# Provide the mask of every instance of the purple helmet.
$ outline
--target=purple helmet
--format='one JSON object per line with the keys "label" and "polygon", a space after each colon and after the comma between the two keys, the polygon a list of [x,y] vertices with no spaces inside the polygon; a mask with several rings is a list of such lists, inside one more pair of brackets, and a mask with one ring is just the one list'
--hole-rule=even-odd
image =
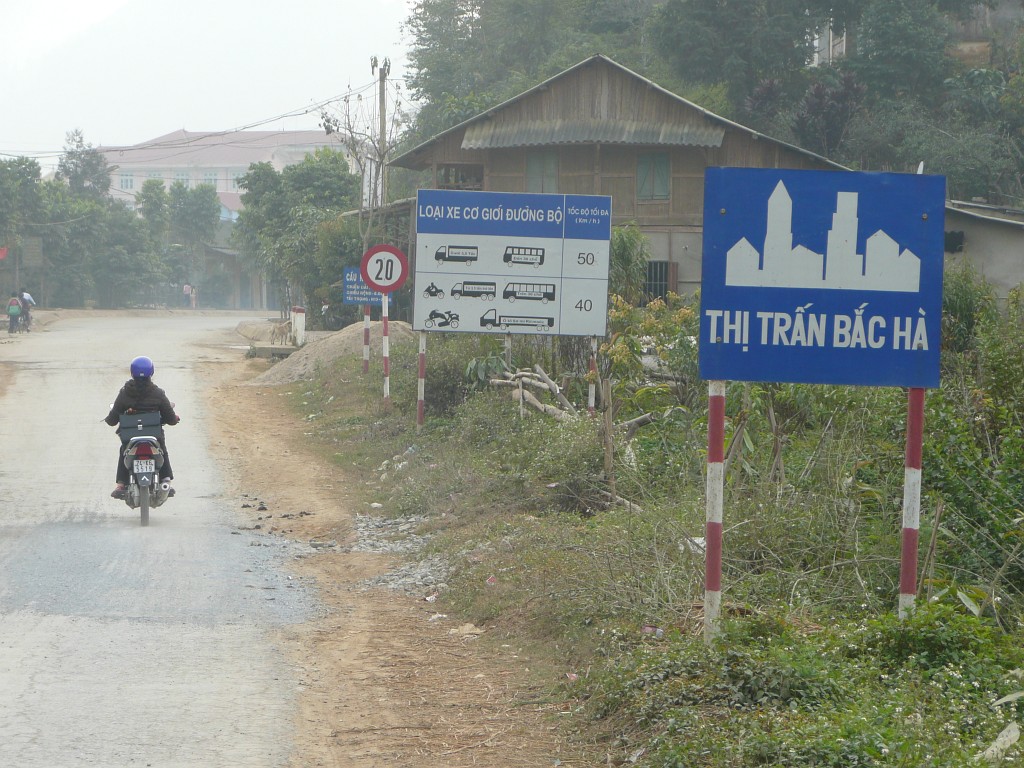
{"label": "purple helmet", "polygon": [[155,369],[153,361],[148,357],[140,356],[135,358],[131,361],[130,368],[131,376],[135,379],[146,379],[152,377]]}

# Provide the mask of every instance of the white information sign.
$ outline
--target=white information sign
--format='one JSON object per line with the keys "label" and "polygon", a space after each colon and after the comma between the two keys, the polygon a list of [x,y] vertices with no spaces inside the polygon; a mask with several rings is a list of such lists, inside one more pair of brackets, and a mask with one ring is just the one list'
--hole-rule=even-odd
{"label": "white information sign", "polygon": [[417,232],[413,326],[417,330],[584,336],[605,336],[607,329],[607,288],[610,259],[611,197],[599,196],[420,190],[417,199]]}

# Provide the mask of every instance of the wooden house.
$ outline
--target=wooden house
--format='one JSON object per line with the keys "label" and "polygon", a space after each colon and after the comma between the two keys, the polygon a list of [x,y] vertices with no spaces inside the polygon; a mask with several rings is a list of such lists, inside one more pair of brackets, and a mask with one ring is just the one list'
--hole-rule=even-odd
{"label": "wooden house", "polygon": [[[392,160],[391,165],[431,173],[433,188],[489,191],[611,195],[613,203],[613,225],[636,222],[649,239],[651,250],[647,284],[648,295],[659,296],[670,290],[686,295],[700,288],[704,174],[707,167],[722,166],[826,170],[850,170],[823,157],[726,119],[663,88],[603,55],[595,55],[509,100],[443,132]],[[966,261],[988,280],[1001,300],[1024,279],[1024,218],[951,201],[946,209],[946,266]]]}
{"label": "wooden house", "polygon": [[433,188],[487,191],[611,195],[613,203],[613,225],[636,222],[649,239],[652,254],[648,270],[648,293],[656,296],[668,292],[691,293],[700,286],[704,174],[708,166],[726,166],[846,170],[825,158],[727,120],[663,88],[605,56],[595,55],[525,92],[434,137],[391,161],[392,166],[431,172]]}

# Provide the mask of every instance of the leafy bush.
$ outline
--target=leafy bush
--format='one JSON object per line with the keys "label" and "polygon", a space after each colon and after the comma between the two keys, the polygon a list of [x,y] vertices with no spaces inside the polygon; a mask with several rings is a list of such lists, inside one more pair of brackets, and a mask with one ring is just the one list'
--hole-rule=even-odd
{"label": "leafy bush", "polygon": [[966,667],[977,673],[982,673],[985,666],[996,665],[1000,668],[1011,668],[1024,662],[1024,651],[991,622],[971,615],[947,603],[934,603],[920,607],[902,620],[891,614],[869,620],[847,640],[846,651],[851,657],[860,658],[867,657],[884,669],[892,671],[909,664],[922,671],[933,672],[948,666]]}
{"label": "leafy bush", "polygon": [[711,647],[696,638],[669,634],[664,641],[638,640],[624,647],[618,634],[609,648],[609,663],[587,681],[587,712],[616,729],[626,754],[643,755],[637,764],[661,768],[665,766],[793,766],[965,766],[977,764],[975,756],[1019,713],[1015,700],[993,709],[991,703],[1020,687],[1012,672],[1021,664],[1022,652],[1015,640],[1000,634],[992,625],[944,606],[921,610],[905,623],[890,615],[861,624],[842,623],[812,632],[800,631],[798,625],[770,613],[725,623],[721,637]]}

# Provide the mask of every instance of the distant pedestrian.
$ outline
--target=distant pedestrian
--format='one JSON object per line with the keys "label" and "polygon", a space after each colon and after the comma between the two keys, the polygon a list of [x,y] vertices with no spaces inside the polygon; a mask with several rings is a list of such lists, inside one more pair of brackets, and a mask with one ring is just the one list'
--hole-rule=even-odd
{"label": "distant pedestrian", "polygon": [[191,305],[192,301],[192,286],[186,282],[183,287],[183,299],[184,305],[187,309]]}
{"label": "distant pedestrian", "polygon": [[197,301],[198,291],[197,286],[193,285],[190,288],[190,305],[193,310],[197,308]]}

